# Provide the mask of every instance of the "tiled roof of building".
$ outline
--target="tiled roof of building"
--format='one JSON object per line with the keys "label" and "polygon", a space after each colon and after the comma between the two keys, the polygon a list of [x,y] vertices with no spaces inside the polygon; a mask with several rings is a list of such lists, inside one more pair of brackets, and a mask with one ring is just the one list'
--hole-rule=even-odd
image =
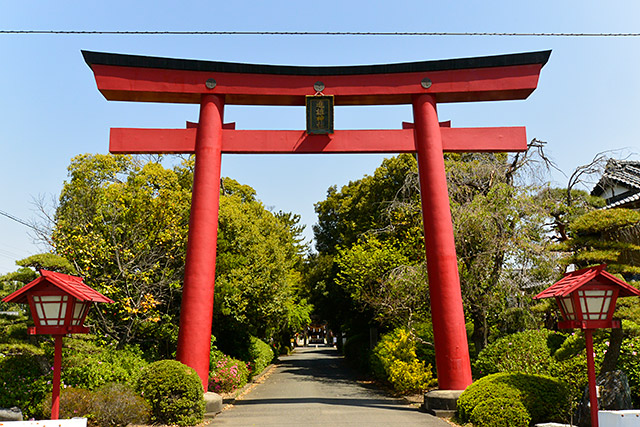
{"label": "tiled roof of building", "polygon": [[610,209],[620,207],[634,203],[640,201],[640,192],[639,192],[622,199],[610,204],[606,205],[603,209]]}
{"label": "tiled roof of building", "polygon": [[631,191],[637,190],[638,192],[631,194],[627,197],[608,204],[605,209],[620,207],[635,202],[640,201],[640,161],[626,161],[611,159],[607,163],[603,175],[590,194],[595,196],[599,196],[603,194],[606,188],[617,184],[627,188]]}
{"label": "tiled roof of building", "polygon": [[612,183],[618,183],[628,187],[640,189],[640,161],[625,161],[610,159],[607,163],[602,177],[591,193],[593,195],[600,195],[606,186]]}

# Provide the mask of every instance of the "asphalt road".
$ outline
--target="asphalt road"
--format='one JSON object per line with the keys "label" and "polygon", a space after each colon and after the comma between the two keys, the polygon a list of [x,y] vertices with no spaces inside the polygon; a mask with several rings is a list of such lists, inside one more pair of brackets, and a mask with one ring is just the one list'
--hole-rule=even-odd
{"label": "asphalt road", "polygon": [[408,427],[417,426],[450,427],[448,423],[412,407],[402,399],[393,398],[372,387],[357,381],[355,375],[346,367],[342,358],[334,348],[322,347],[318,348],[299,348],[290,356],[282,357],[281,361],[265,379],[236,400],[235,404],[216,416],[210,424],[212,426],[329,426],[333,427],[346,426],[399,426]]}

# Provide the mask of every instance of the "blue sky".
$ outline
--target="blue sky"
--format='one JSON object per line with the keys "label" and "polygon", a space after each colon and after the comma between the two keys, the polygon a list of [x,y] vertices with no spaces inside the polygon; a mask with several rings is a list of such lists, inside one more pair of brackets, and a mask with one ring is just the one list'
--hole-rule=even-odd
{"label": "blue sky", "polygon": [[[542,72],[538,89],[525,101],[441,105],[439,109],[440,120],[452,120],[454,127],[489,126],[527,126],[527,137],[547,141],[547,151],[566,174],[604,150],[623,149],[624,154],[640,152],[638,111],[640,106],[640,37],[440,37],[226,36],[18,35],[0,34],[0,210],[26,220],[36,217],[33,199],[58,197],[71,157],[83,153],[107,153],[109,127],[182,128],[186,120],[197,121],[197,106],[162,104],[106,102],[97,90],[90,70],[83,61],[79,50],[238,62],[299,65],[347,65],[401,62],[492,55],[552,49],[554,53]],[[336,1],[314,2],[284,1],[129,1],[89,2],[31,1],[13,2],[1,0],[0,30],[281,31],[498,32],[640,32],[640,3],[633,1],[556,1]],[[254,187],[267,208],[300,213],[311,237],[311,226],[316,220],[312,204],[324,199],[328,186],[345,184],[372,172],[385,156],[373,155],[224,155],[222,174]],[[300,108],[248,107],[228,106],[225,121],[236,121],[238,129],[303,129],[305,112]],[[390,107],[344,107],[336,110],[336,129],[399,128],[402,121],[412,121],[411,109],[406,106]],[[0,273],[14,270],[14,261],[40,251],[26,227],[0,215]],[[556,173],[557,186],[566,184],[563,177]]]}

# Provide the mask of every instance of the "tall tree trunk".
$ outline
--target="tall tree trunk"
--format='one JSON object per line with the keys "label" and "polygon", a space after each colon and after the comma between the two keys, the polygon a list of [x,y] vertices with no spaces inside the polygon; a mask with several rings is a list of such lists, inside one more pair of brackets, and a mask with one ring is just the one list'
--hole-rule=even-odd
{"label": "tall tree trunk", "polygon": [[474,328],[471,337],[471,341],[474,345],[474,352],[476,357],[482,349],[486,346],[487,337],[486,316],[485,316],[478,313],[473,316],[473,324]]}

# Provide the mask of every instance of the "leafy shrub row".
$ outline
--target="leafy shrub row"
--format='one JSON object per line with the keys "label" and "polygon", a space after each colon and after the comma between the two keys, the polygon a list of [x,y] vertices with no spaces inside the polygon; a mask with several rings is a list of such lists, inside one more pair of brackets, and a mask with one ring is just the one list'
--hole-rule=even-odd
{"label": "leafy shrub row", "polygon": [[276,355],[272,347],[258,338],[252,336],[250,337],[249,358],[249,363],[251,371],[251,376],[259,375],[274,359]]}
{"label": "leafy shrub row", "polygon": [[[147,364],[139,350],[135,346],[117,350],[113,344],[105,347],[100,347],[84,338],[80,339],[65,339],[63,350],[62,380],[65,385],[93,390],[109,383],[124,383],[132,384],[139,373]],[[52,349],[49,349],[49,358],[53,358]]]}
{"label": "leafy shrub row", "polygon": [[579,334],[568,335],[547,330],[528,330],[503,337],[495,341],[482,350],[473,365],[474,373],[476,377],[502,372],[518,372],[551,376],[560,380],[568,386],[570,400],[575,404],[580,400],[585,385],[587,381],[586,357],[584,351],[584,338]]}
{"label": "leafy shrub row", "polygon": [[[519,373],[497,373],[482,378],[473,383],[463,392],[458,401],[457,406],[459,419],[464,422],[470,421],[474,409],[481,403],[493,399],[507,399],[515,406],[514,402],[520,402],[525,408],[531,419],[531,423],[537,423],[551,421],[563,421],[568,413],[570,405],[569,392],[566,385],[562,381],[548,376]],[[503,405],[503,401],[495,401],[491,404],[487,404],[487,408],[480,410],[486,414],[500,411],[492,405],[499,407]]]}
{"label": "leafy shrub row", "polygon": [[360,371],[365,372],[370,369],[370,356],[371,354],[369,345],[370,341],[369,335],[365,334],[358,334],[348,338],[343,346],[342,351],[346,359],[352,367]]}

